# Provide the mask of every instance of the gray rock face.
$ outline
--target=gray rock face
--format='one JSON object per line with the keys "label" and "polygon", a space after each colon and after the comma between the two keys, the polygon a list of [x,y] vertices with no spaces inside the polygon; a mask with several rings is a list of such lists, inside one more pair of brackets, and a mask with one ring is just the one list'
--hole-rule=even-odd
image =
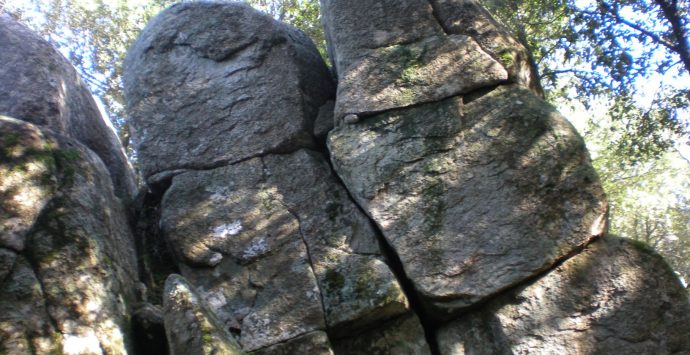
{"label": "gray rock face", "polygon": [[481,87],[494,85],[506,80],[508,76],[504,68],[483,51],[472,38],[462,35],[444,36],[426,37],[414,43],[395,45],[367,51],[367,55],[361,58],[348,67],[339,79],[337,102],[335,109],[336,118],[346,114],[369,114],[426,102],[432,102],[455,95],[466,93]]}
{"label": "gray rock face", "polygon": [[323,310],[320,304],[320,293],[309,260],[307,248],[300,236],[298,220],[271,195],[269,190],[262,189],[263,165],[260,159],[256,158],[237,165],[208,171],[190,172],[176,176],[162,203],[161,226],[173,249],[186,264],[181,265],[183,275],[195,285],[212,310],[224,325],[240,332],[239,342],[244,349],[251,351],[285,341],[313,331],[325,329]]}
{"label": "gray rock face", "polygon": [[73,140],[25,122],[0,116],[0,223],[1,229],[0,250],[15,260],[9,267],[3,262],[0,298],[0,328],[12,334],[0,338],[0,348],[12,353],[29,351],[48,352],[56,349],[66,353],[125,353],[130,350],[128,327],[129,306],[134,300],[134,286],[137,276],[137,266],[131,233],[124,209],[114,194],[108,171],[95,153]]}
{"label": "gray rock face", "polygon": [[489,54],[506,68],[511,82],[517,83],[529,88],[537,95],[543,96],[543,90],[539,82],[536,68],[533,64],[529,53],[524,46],[517,41],[504,26],[494,20],[487,10],[482,7],[477,0],[430,0],[435,14],[439,20],[441,25],[448,34],[458,34],[470,36],[479,43],[483,50]]}
{"label": "gray rock face", "polygon": [[443,35],[443,29],[434,17],[433,9],[427,0],[321,0],[321,13],[327,39],[330,59],[340,79],[345,77],[349,67],[366,55],[369,50],[416,42],[428,37]]}
{"label": "gray rock face", "polygon": [[406,271],[426,305],[436,316],[443,317],[459,309],[469,306],[541,272],[594,237],[603,233],[606,207],[603,193],[582,140],[571,125],[550,106],[525,89],[515,86],[503,86],[474,97],[457,97],[409,109],[392,111],[369,118],[358,124],[340,127],[331,132],[328,142],[335,168],[356,200],[375,221],[400,258]]}
{"label": "gray rock face", "polygon": [[437,336],[442,354],[564,353],[573,354],[677,354],[690,352],[690,320],[687,315],[690,310],[687,295],[674,273],[658,255],[645,248],[623,239],[607,237],[594,243],[584,251],[530,284],[511,291],[492,301],[480,310],[469,314],[441,328]]}
{"label": "gray rock face", "polygon": [[95,152],[108,168],[117,195],[124,198],[133,196],[137,187],[133,172],[118,138],[110,124],[103,119],[88,89],[70,63],[46,41],[7,15],[0,15],[0,60],[1,65],[0,72],[0,115],[5,115],[50,128],[83,144]]}
{"label": "gray rock face", "polygon": [[241,354],[240,347],[232,336],[205,306],[203,302],[193,288],[182,276],[173,274],[166,280],[164,301],[165,327],[171,354],[190,355],[211,355],[216,354],[237,355]]}
{"label": "gray rock face", "polygon": [[334,332],[350,331],[409,312],[407,301],[395,277],[381,258],[376,235],[369,221],[348,198],[346,191],[338,184],[325,160],[315,153],[302,150],[289,155],[271,155],[208,171],[189,172],[176,176],[162,203],[161,226],[172,247],[184,262],[183,272],[209,301],[221,320],[240,330],[240,341],[246,350],[258,349],[327,327]]}
{"label": "gray rock face", "polygon": [[313,145],[311,131],[319,107],[332,96],[334,89],[329,72],[311,41],[300,31],[276,21],[244,4],[191,3],[172,6],[152,20],[129,51],[124,66],[125,92],[144,177],[170,170],[208,168],[238,161],[270,152],[283,152]]}

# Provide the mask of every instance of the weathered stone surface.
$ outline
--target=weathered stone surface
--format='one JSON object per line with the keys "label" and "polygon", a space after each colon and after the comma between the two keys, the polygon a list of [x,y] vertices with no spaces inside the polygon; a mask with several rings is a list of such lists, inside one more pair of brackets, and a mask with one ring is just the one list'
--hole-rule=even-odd
{"label": "weathered stone surface", "polygon": [[329,134],[329,146],[335,168],[353,196],[378,225],[397,254],[425,305],[438,317],[443,317],[457,310],[471,305],[543,271],[603,231],[606,209],[603,192],[582,140],[571,125],[549,105],[525,89],[511,84],[471,97],[455,97],[436,103],[384,113],[357,124],[338,127]]}
{"label": "weathered stone surface", "polygon": [[333,129],[335,121],[334,120],[334,113],[335,103],[332,99],[320,107],[318,113],[317,117],[314,123],[314,135],[319,142],[324,143],[327,137],[328,132]]}
{"label": "weathered stone surface", "polygon": [[240,333],[239,340],[245,350],[250,351],[282,342],[313,331],[325,329],[323,310],[320,304],[320,293],[309,261],[307,249],[300,235],[298,220],[274,197],[270,188],[263,188],[263,165],[259,157],[239,164],[207,171],[191,172],[176,176],[162,203],[161,226],[166,237],[180,260],[182,272],[197,288],[212,310],[226,327],[235,329]]}
{"label": "weathered stone surface", "polygon": [[[23,317],[45,318],[41,312],[47,311],[52,329],[52,347],[61,348],[64,353],[123,353],[129,351],[128,332],[129,306],[134,298],[133,290],[137,275],[137,269],[132,237],[122,205],[113,193],[111,179],[101,160],[95,153],[73,140],[19,120],[0,117],[0,170],[11,173],[0,174],[0,184],[3,188],[2,210],[11,212],[2,214],[0,225],[6,226],[6,221],[27,211],[31,218],[25,219],[18,229],[12,229],[1,234],[15,233],[17,245],[2,245],[17,252],[17,260],[29,260],[28,264],[15,263],[13,276],[8,276],[5,282],[15,283],[20,294],[33,295],[25,301],[34,304],[39,300],[47,308],[18,309],[6,320],[11,328],[24,329],[27,338],[39,333],[44,339],[46,328],[40,323],[25,323]],[[1,301],[11,303],[17,300],[13,286],[9,286]],[[35,200],[38,207],[25,209],[21,206],[30,206],[29,200]],[[31,187],[27,190],[18,186],[23,183]],[[20,268],[30,265],[30,271]]]}
{"label": "weathered stone surface", "polygon": [[444,36],[426,37],[414,43],[396,45],[370,50],[346,69],[339,79],[335,114],[336,118],[349,114],[369,114],[426,102],[431,102],[472,91],[478,88],[497,84],[508,79],[508,75],[504,68],[481,49],[479,45],[470,37],[462,35]]}
{"label": "weathered stone surface", "polygon": [[443,34],[443,30],[433,15],[433,9],[427,0],[321,0],[321,13],[328,44],[329,57],[339,77],[343,77],[350,66],[364,55],[368,49],[374,49],[403,44],[416,42],[424,38]]}
{"label": "weathered stone surface", "polygon": [[369,220],[349,198],[347,192],[331,172],[331,168],[321,155],[304,150],[288,155],[271,155],[263,158],[266,169],[268,186],[276,190],[282,203],[298,220],[301,235],[308,247],[310,259],[320,287],[328,327],[332,334],[355,331],[360,328],[408,312],[407,300],[397,280],[388,267],[381,259],[377,235]]}
{"label": "weathered stone surface", "polygon": [[447,35],[434,15],[433,9],[429,1],[419,0],[375,1],[371,0],[342,1],[337,0],[320,0],[327,38],[329,39],[329,52],[338,74],[338,89],[335,111],[335,119],[341,119],[349,114],[363,115],[442,99],[499,83],[508,79],[508,74],[503,66],[483,50],[473,38],[463,35]]}
{"label": "weathered stone surface", "polygon": [[339,355],[378,354],[415,355],[432,354],[425,338],[424,332],[418,319],[414,314],[408,314],[384,324],[377,328],[345,338],[333,340],[333,344],[334,352]]}
{"label": "weathered stone surface", "polygon": [[166,279],[164,302],[164,317],[165,327],[171,354],[190,355],[241,354],[241,350],[235,339],[205,306],[204,302],[194,290],[193,286],[180,275],[173,274]]}
{"label": "weathered stone surface", "polygon": [[298,354],[321,355],[331,355],[333,354],[327,334],[321,331],[316,331],[289,341],[266,348],[255,351],[251,354],[258,355],[289,355]]}
{"label": "weathered stone surface", "polygon": [[529,51],[510,34],[509,30],[495,20],[488,11],[481,6],[477,0],[429,0],[435,13],[446,33],[453,34],[460,34],[470,36],[479,43],[483,49],[507,69],[510,81],[530,88],[535,94],[543,96],[543,90],[539,82],[536,68],[531,61]]}
{"label": "weathered stone surface", "polygon": [[0,246],[20,253],[25,247],[26,235],[33,226],[37,218],[57,189],[57,182],[55,161],[51,148],[41,131],[36,127],[8,117],[0,116],[0,162],[0,213]]}
{"label": "weathered stone surface", "polygon": [[[161,222],[164,232],[176,252],[189,267],[183,267],[183,272],[216,307],[212,308],[229,327],[235,326],[241,332],[240,341],[248,351],[287,340],[312,331],[325,329],[324,316],[332,332],[351,331],[408,312],[407,301],[395,277],[381,258],[376,233],[368,219],[349,199],[347,193],[332,174],[328,163],[317,153],[301,150],[290,155],[270,155],[214,170],[184,173],[175,177],[162,203],[163,216]],[[196,267],[200,265],[215,267],[209,270]]]}
{"label": "weathered stone surface", "polygon": [[0,59],[0,115],[10,116],[24,121],[48,127],[60,133],[75,139],[95,152],[103,161],[109,170],[117,195],[121,197],[132,197],[136,190],[136,181],[121,144],[110,123],[103,119],[88,89],[70,63],[46,41],[7,15],[0,14]]}
{"label": "weathered stone surface", "polygon": [[3,248],[0,248],[0,282],[2,282],[5,278],[12,270],[17,256],[15,252],[11,250]]}
{"label": "weathered stone surface", "polygon": [[518,288],[490,302],[480,310],[469,314],[441,328],[437,336],[442,354],[564,353],[577,354],[690,354],[690,320],[688,316],[690,309],[687,294],[674,273],[658,255],[646,248],[625,239],[606,237],[592,244],[582,253],[575,256],[529,285]]}
{"label": "weathered stone surface", "polygon": [[56,353],[61,350],[61,335],[56,330],[46,309],[44,294],[39,281],[27,260],[20,255],[16,261],[13,268],[7,277],[0,281],[0,352],[7,354],[26,354],[39,353],[43,354]]}
{"label": "weathered stone surface", "polygon": [[151,21],[129,51],[124,64],[125,92],[144,177],[168,170],[191,168],[207,168],[238,161],[269,152],[282,152],[313,145],[311,129],[319,107],[333,95],[334,89],[329,71],[309,38],[294,28],[276,21],[244,4],[189,3],[176,5],[164,11]]}

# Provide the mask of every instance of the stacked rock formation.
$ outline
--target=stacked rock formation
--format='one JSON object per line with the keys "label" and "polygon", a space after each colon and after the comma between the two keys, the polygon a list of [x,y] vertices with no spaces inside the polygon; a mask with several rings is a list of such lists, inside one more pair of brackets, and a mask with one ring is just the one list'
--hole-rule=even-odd
{"label": "stacked rock formation", "polygon": [[42,39],[4,14],[0,19],[0,113],[0,354],[54,353],[119,354],[133,351],[130,323],[138,278],[133,236],[124,206],[114,193],[126,198],[134,187],[133,174],[126,162],[121,144],[96,109],[92,97],[67,60]]}
{"label": "stacked rock formation", "polygon": [[[541,90],[527,51],[474,0],[321,0],[321,7],[333,70],[329,70],[311,41],[301,32],[240,3],[190,3],[175,5],[154,17],[131,48],[124,65],[125,91],[132,130],[146,187],[132,199],[132,179],[117,139],[87,139],[112,135],[68,62],[39,38],[6,17],[0,17],[0,45],[14,49],[0,53],[1,58],[19,63],[12,53],[33,58],[19,70],[0,69],[1,109],[0,135],[0,353],[130,354],[315,354],[690,353],[690,304],[685,290],[663,260],[646,247],[606,234],[606,199],[581,137],[561,114],[540,98]],[[133,200],[134,211],[127,211],[116,194]]]}
{"label": "stacked rock formation", "polygon": [[[204,303],[219,325],[237,335],[242,350],[265,353],[292,353],[286,349],[309,349],[307,353],[326,353],[354,331],[379,326],[402,327],[419,341],[413,346],[426,347],[423,332],[398,281],[383,257],[376,229],[353,201],[332,171],[313,132],[319,108],[332,98],[335,90],[330,73],[312,42],[301,32],[260,13],[245,4],[202,4],[175,5],[155,18],[132,47],[125,63],[125,87],[142,168],[149,183],[164,186],[160,207],[160,232],[171,248],[182,276],[177,282],[195,290],[197,303]],[[164,296],[172,309],[177,300],[167,289]],[[170,339],[185,339],[179,334]]]}

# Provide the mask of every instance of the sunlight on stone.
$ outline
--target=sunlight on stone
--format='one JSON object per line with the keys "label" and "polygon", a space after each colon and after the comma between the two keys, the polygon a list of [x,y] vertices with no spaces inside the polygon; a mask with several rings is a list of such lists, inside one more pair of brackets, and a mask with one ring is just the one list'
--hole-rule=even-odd
{"label": "sunlight on stone", "polygon": [[64,354],[101,354],[102,352],[98,338],[92,330],[83,335],[79,335],[63,334],[63,348],[62,350]]}
{"label": "sunlight on stone", "polygon": [[213,228],[212,229],[212,233],[214,237],[219,238],[225,238],[229,236],[233,236],[238,235],[243,228],[240,219],[228,224],[222,224]]}

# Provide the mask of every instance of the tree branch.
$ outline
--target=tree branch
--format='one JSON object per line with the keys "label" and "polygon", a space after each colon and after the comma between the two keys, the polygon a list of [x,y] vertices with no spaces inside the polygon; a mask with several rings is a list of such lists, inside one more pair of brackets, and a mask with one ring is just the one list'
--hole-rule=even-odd
{"label": "tree branch", "polygon": [[672,43],[665,40],[655,33],[644,28],[639,25],[620,16],[619,12],[608,4],[601,0],[598,0],[597,3],[611,14],[616,22],[627,26],[643,34],[651,39],[655,42],[660,44],[666,47],[673,52],[677,52],[676,45]]}
{"label": "tree branch", "polygon": [[689,74],[690,72],[690,41],[687,29],[683,25],[683,19],[681,18],[680,11],[677,0],[671,0],[670,2],[666,0],[655,0],[655,3],[659,5],[665,18],[669,21],[673,34],[676,39],[677,43],[675,47],[675,51],[679,56]]}

